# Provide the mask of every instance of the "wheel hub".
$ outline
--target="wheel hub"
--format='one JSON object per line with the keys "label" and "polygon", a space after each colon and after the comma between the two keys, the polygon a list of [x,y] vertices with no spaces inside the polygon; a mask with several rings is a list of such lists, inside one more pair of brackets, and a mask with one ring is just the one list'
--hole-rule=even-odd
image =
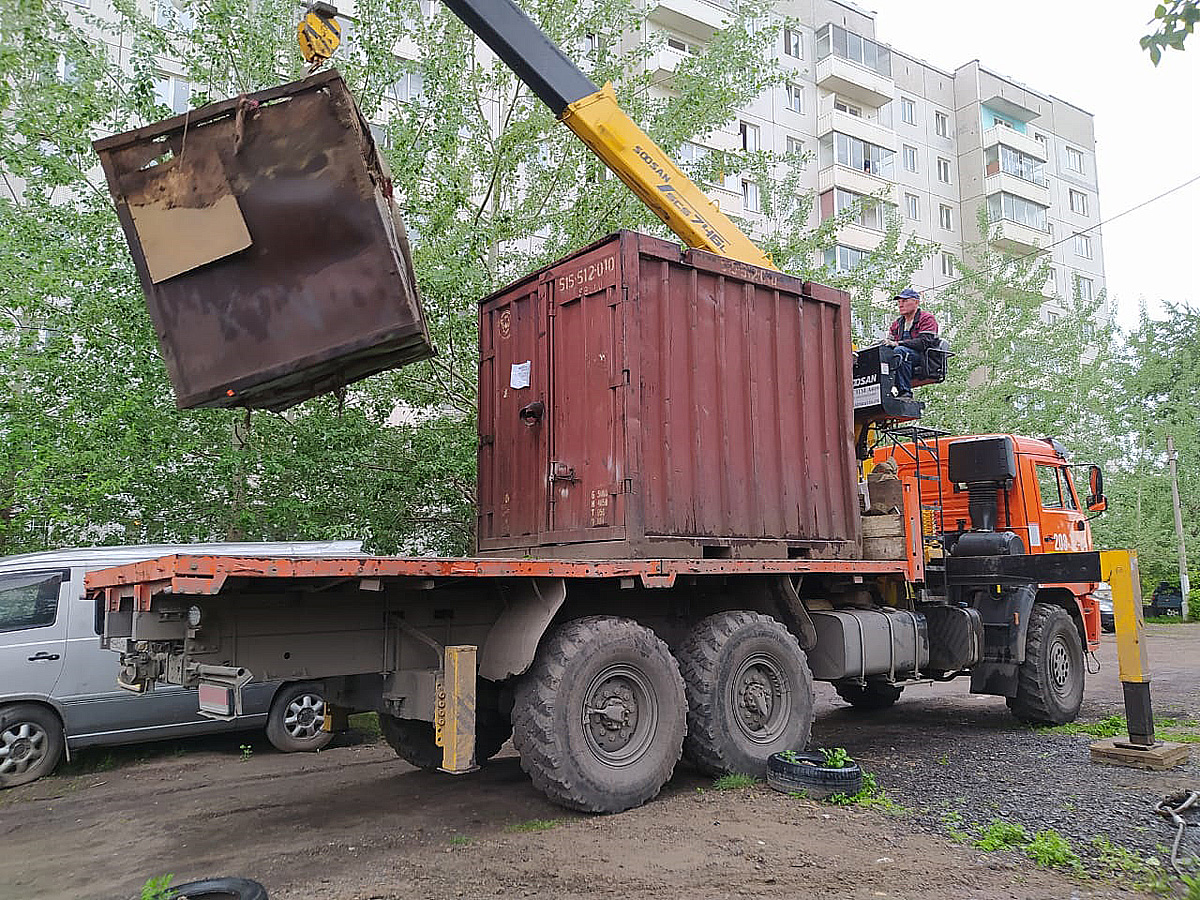
{"label": "wheel hub", "polygon": [[324,701],[320,696],[305,694],[296,698],[289,704],[285,713],[284,722],[285,728],[292,737],[299,739],[306,739],[314,737],[319,732],[324,720]]}
{"label": "wheel hub", "polygon": [[628,765],[642,756],[648,747],[657,727],[657,705],[651,687],[642,672],[631,666],[621,664],[607,667],[594,678],[585,695],[582,723],[586,742],[592,753],[604,763],[615,766]]}
{"label": "wheel hub", "polygon": [[1052,643],[1049,654],[1049,673],[1054,686],[1059,692],[1064,692],[1071,676],[1071,663],[1069,651],[1065,643],[1061,638],[1057,638]]}
{"label": "wheel hub", "polygon": [[752,741],[765,744],[775,740],[786,728],[790,715],[790,689],[781,664],[772,655],[762,653],[749,656],[741,665],[731,683],[731,702],[733,717],[741,731]]}
{"label": "wheel hub", "polygon": [[0,734],[0,773],[5,774],[23,773],[41,760],[45,750],[46,733],[36,725],[27,722],[13,725]]}

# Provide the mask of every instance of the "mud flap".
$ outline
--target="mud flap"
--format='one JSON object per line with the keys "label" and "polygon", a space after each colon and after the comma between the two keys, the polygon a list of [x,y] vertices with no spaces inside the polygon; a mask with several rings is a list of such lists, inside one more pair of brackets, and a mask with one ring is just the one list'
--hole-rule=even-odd
{"label": "mud flap", "polygon": [[1019,666],[1024,662],[1028,623],[1036,595],[1036,587],[1030,583],[1001,589],[979,590],[974,592],[973,607],[979,614],[984,631],[983,659],[971,669],[971,692],[1012,697],[1017,694]]}

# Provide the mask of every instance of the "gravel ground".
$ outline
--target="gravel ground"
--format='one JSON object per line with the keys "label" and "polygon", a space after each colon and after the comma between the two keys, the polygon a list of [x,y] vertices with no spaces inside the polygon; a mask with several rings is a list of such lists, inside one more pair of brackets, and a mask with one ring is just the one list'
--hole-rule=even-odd
{"label": "gravel ground", "polygon": [[[1088,755],[1092,736],[1039,731],[1023,726],[1011,717],[1002,698],[967,695],[964,683],[910,688],[892,709],[868,714],[842,706],[832,691],[819,684],[818,698],[823,710],[814,729],[814,746],[846,746],[865,769],[875,773],[881,787],[923,828],[946,834],[977,834],[995,818],[1019,824],[1031,835],[1044,830],[1056,830],[1094,870],[1102,855],[1093,842],[1099,838],[1166,866],[1175,831],[1168,821],[1154,813],[1153,806],[1164,796],[1187,789],[1200,790],[1200,743],[1195,747],[1189,764],[1166,773],[1091,764]],[[1156,716],[1200,718],[1200,626],[1152,626],[1160,652],[1151,665],[1171,671],[1161,684],[1152,684]],[[1108,637],[1099,657],[1108,664],[1090,679],[1080,724],[1123,714],[1112,639]],[[1180,857],[1200,856],[1200,813],[1186,816],[1196,827],[1187,828]]]}

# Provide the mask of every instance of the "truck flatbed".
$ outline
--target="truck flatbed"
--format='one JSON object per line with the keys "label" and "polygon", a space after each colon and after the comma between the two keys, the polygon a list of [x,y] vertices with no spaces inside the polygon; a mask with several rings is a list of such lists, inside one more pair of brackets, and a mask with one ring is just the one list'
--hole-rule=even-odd
{"label": "truck flatbed", "polygon": [[576,560],[509,558],[350,557],[342,558],[267,557],[231,557],[196,555],[174,555],[93,572],[87,576],[88,591],[104,593],[108,610],[118,610],[121,596],[133,588],[138,611],[148,611],[154,594],[219,595],[230,579],[481,578],[638,579],[644,588],[670,588],[679,576],[839,574],[853,576],[897,575],[912,579],[922,560],[914,547],[908,560],[774,559],[662,559]]}

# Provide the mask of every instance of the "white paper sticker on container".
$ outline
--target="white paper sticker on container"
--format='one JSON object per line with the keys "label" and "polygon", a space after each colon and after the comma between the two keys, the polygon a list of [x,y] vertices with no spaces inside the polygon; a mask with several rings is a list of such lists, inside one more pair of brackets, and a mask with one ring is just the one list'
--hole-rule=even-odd
{"label": "white paper sticker on container", "polygon": [[512,364],[510,375],[510,387],[514,389],[521,389],[530,387],[531,365],[531,361],[524,361],[526,362]]}

